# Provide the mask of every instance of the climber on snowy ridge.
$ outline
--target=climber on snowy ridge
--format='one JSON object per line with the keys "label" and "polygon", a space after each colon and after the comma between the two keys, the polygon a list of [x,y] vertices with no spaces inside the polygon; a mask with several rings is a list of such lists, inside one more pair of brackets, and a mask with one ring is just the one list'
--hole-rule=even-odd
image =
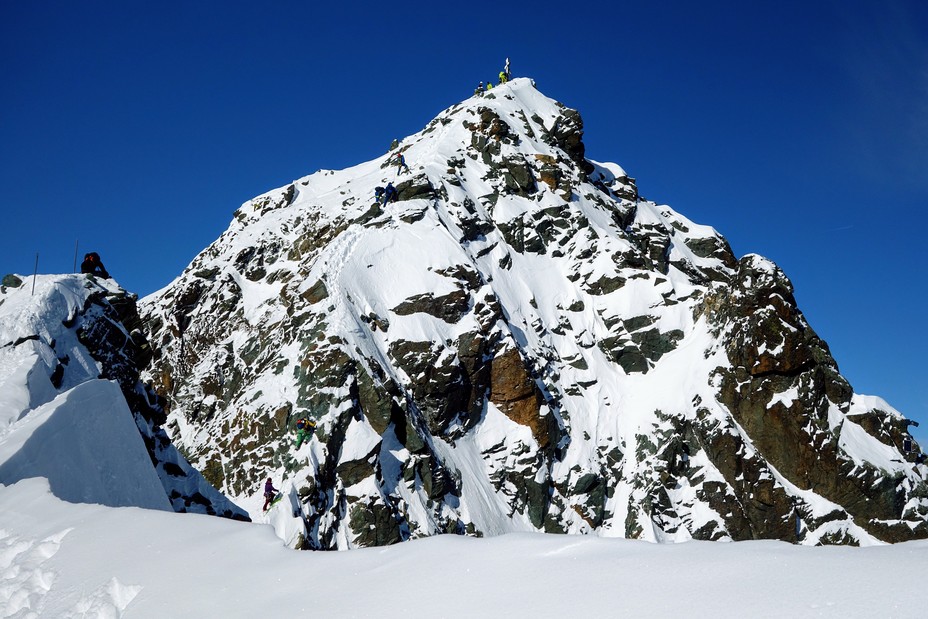
{"label": "climber on snowy ridge", "polygon": [[86,274],[96,275],[108,280],[110,277],[100,259],[99,255],[95,252],[86,253],[82,263],[81,264],[81,273]]}

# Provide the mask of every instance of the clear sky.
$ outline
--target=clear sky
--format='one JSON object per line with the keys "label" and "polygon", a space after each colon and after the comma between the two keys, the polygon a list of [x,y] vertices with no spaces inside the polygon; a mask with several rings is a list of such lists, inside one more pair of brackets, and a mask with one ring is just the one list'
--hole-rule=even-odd
{"label": "clear sky", "polygon": [[588,157],[621,164],[638,182],[641,193],[725,234],[736,254],[759,253],[775,261],[793,281],[799,305],[857,392],[880,395],[921,424],[914,435],[928,447],[928,392],[924,231],[928,201],[928,2],[851,0],[763,2],[453,2],[85,2],[0,0],[0,201],[2,205],[0,272],[32,273],[37,252],[40,273],[71,271],[75,252],[97,251],[121,285],[144,296],[168,284],[196,254],[225,231],[236,208],[250,198],[321,168],[340,169],[384,154],[391,140],[418,131],[441,110],[469,96],[478,81],[494,79],[508,55],[514,75],[533,77],[542,92],[579,110],[585,119]]}

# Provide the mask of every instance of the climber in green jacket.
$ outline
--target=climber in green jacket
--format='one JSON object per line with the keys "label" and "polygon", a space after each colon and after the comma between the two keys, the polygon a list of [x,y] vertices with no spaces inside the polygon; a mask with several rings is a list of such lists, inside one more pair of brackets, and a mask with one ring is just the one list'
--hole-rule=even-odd
{"label": "climber in green jacket", "polygon": [[314,420],[302,417],[296,422],[296,439],[295,448],[299,449],[303,443],[313,435],[315,429],[316,423]]}

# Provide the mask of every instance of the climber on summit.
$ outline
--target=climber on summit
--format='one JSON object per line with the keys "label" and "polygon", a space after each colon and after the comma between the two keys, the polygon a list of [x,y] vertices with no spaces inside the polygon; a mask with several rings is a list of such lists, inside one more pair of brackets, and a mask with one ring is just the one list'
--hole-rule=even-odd
{"label": "climber on summit", "polygon": [[500,85],[505,84],[508,80],[507,76],[505,71],[500,71],[499,76],[499,81]]}
{"label": "climber on summit", "polygon": [[81,273],[86,274],[97,275],[105,279],[109,279],[110,276],[103,265],[98,254],[95,252],[86,253],[82,263],[81,264]]}
{"label": "climber on summit", "polygon": [[265,503],[262,511],[267,511],[271,503],[274,499],[276,495],[279,491],[273,486],[272,479],[268,477],[264,487],[264,491]]}
{"label": "climber on summit", "polygon": [[475,87],[474,95],[480,95],[484,93],[485,91],[484,85],[482,81],[481,80],[476,88]]}
{"label": "climber on summit", "polygon": [[303,443],[311,437],[314,432],[316,425],[316,421],[305,417],[301,417],[296,423],[296,439],[295,448],[299,449]]}

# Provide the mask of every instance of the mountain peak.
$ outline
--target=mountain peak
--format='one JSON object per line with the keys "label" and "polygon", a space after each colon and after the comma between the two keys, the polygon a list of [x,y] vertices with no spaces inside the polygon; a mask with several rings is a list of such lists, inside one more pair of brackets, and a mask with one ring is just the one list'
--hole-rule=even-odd
{"label": "mountain peak", "polygon": [[[788,278],[771,262],[753,254],[737,260],[722,236],[667,207],[643,199],[621,166],[586,159],[580,113],[542,95],[523,77],[454,105],[382,156],[342,171],[320,171],[243,204],[229,229],[197,257],[176,281],[141,304],[156,355],[149,378],[169,401],[168,430],[213,484],[257,510],[261,479],[281,476],[297,508],[290,518],[301,548],[343,548],[382,544],[443,532],[487,534],[524,530],[610,535],[654,540],[777,538],[806,543],[875,543],[928,534],[925,468],[917,448],[908,450],[905,418],[853,393],[827,348],[798,311]],[[293,423],[303,415],[317,419],[317,435],[297,450],[292,444]],[[396,186],[396,200],[375,198],[388,183]]]}

